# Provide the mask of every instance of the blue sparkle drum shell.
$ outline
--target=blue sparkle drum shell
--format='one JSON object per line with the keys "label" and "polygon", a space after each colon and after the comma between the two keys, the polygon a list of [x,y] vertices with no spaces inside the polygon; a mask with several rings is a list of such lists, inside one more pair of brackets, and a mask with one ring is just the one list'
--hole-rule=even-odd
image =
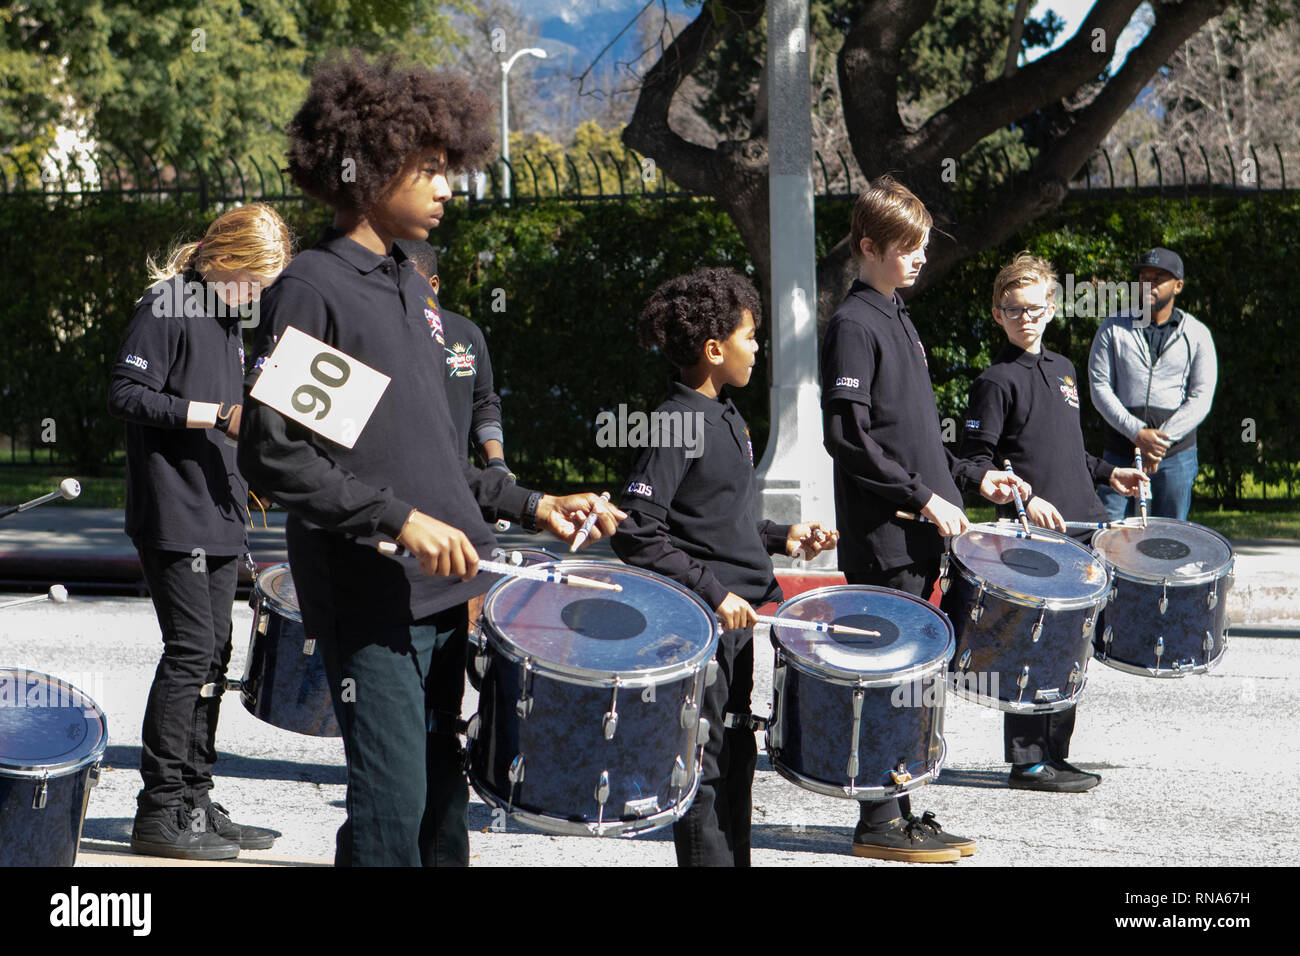
{"label": "blue sparkle drum shell", "polygon": [[950,668],[949,684],[958,695],[984,706],[1015,713],[1050,713],[1073,707],[1084,691],[1094,632],[1110,588],[1108,567],[1088,547],[1058,532],[1036,527],[1028,537],[1017,527],[984,522],[951,539],[943,562],[941,606],[952,620],[957,644]]}
{"label": "blue sparkle drum shell", "polygon": [[305,735],[321,737],[340,737],[341,731],[334,711],[322,652],[304,631],[300,608],[289,566],[283,563],[262,570],[254,581],[252,598],[254,617],[244,675],[239,685],[242,705],[255,717],[280,728]]}
{"label": "blue sparkle drum shell", "polygon": [[773,677],[773,708],[767,731],[767,749],[773,766],[783,777],[799,786],[824,795],[861,800],[880,800],[906,792],[937,778],[946,751],[941,728],[945,698],[944,669],[954,650],[953,629],[946,616],[927,602],[901,591],[871,586],[847,585],[810,590],[783,603],[774,616],[832,623],[881,632],[879,637],[833,634],[773,624],[772,637],[777,649]]}
{"label": "blue sparkle drum shell", "polygon": [[1111,568],[1113,581],[1110,600],[1099,622],[1094,645],[1095,658],[1111,667],[1140,676],[1171,678],[1206,673],[1220,662],[1227,647],[1226,597],[1234,581],[1232,545],[1215,531],[1193,523],[1166,518],[1149,518],[1145,529],[1133,518],[1116,527],[1100,530],[1093,536],[1093,546]]}
{"label": "blue sparkle drum shell", "polygon": [[616,593],[513,577],[501,580],[487,593],[483,617],[484,640],[471,664],[481,678],[479,709],[469,724],[469,775],[476,790],[490,806],[544,832],[572,835],[631,836],[670,824],[686,811],[698,787],[701,747],[709,734],[699,709],[721,630],[712,612],[695,594],[652,572],[609,563],[567,560],[535,567],[560,569],[623,587]]}
{"label": "blue sparkle drum shell", "polygon": [[75,863],[90,790],[98,781],[99,767],[108,742],[106,716],[89,697],[72,685],[50,675],[18,669],[0,667],[0,866],[71,866]]}

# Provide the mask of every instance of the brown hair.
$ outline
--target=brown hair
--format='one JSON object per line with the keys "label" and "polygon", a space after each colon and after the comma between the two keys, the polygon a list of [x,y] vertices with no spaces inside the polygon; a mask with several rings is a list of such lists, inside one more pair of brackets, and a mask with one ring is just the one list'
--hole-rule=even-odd
{"label": "brown hair", "polygon": [[1058,278],[1052,263],[1027,251],[1022,251],[1015,256],[1012,262],[1001,269],[994,281],[992,300],[992,308],[999,309],[1006,293],[1011,290],[1044,283],[1048,286],[1047,292],[1049,300],[1053,298],[1058,282]]}
{"label": "brown hair", "polygon": [[263,203],[251,203],[228,211],[212,222],[201,241],[176,244],[160,263],[149,257],[147,264],[151,285],[170,279],[192,267],[206,278],[211,273],[227,273],[246,272],[260,279],[276,275],[288,264],[292,254],[292,241],[288,227],[274,209]]}
{"label": "brown hair", "polygon": [[906,187],[887,175],[882,175],[872,182],[856,199],[852,210],[850,238],[854,257],[862,256],[861,241],[865,238],[870,240],[874,248],[881,254],[897,243],[904,251],[918,248],[924,239],[925,231],[933,226],[933,218],[920,199]]}

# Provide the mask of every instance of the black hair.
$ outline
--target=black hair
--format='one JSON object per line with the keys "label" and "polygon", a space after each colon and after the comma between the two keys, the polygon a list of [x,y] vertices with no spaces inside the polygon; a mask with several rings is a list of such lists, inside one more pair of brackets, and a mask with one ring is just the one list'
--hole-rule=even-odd
{"label": "black hair", "polygon": [[371,63],[357,49],[321,64],[313,73],[307,97],[288,126],[288,169],[295,183],[307,194],[338,209],[365,210],[375,202],[413,153],[430,148],[445,148],[449,171],[466,169],[490,159],[494,151],[494,137],[489,124],[492,109],[484,96],[473,92],[462,76],[415,67],[399,67],[393,56]]}
{"label": "black hair", "polygon": [[431,281],[438,273],[438,260],[436,251],[431,244],[424,240],[396,239],[395,243],[423,276]]}
{"label": "black hair", "polygon": [[761,300],[752,282],[734,270],[722,268],[700,268],[686,275],[672,278],[659,285],[650,296],[638,319],[639,339],[642,345],[659,348],[678,369],[692,367],[701,359],[705,343],[710,339],[723,340],[732,335],[740,324],[743,310],[751,311],[756,329],[761,323]]}

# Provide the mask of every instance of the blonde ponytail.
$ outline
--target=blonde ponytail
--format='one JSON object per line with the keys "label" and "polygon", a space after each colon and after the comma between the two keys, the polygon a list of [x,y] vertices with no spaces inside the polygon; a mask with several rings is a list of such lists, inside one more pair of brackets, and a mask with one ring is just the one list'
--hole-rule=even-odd
{"label": "blonde ponytail", "polygon": [[292,255],[292,240],[288,227],[274,209],[264,203],[251,203],[228,211],[212,222],[201,241],[183,243],[173,247],[160,265],[151,255],[147,263],[151,286],[161,281],[169,280],[191,268],[196,269],[206,280],[213,274],[247,273],[259,279],[275,276],[287,265]]}

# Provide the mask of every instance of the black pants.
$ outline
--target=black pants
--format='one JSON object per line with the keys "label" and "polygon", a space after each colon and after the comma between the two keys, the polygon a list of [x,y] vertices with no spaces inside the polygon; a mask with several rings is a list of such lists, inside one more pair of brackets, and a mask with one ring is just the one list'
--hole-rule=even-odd
{"label": "black pants", "polygon": [[1008,763],[1021,764],[1033,764],[1054,759],[1064,760],[1069,754],[1069,746],[1075,724],[1077,705],[1059,712],[1044,714],[1004,714],[1004,758]]}
{"label": "black pants", "polygon": [[459,717],[465,680],[466,610],[463,604],[410,624],[374,622],[346,627],[334,616],[309,611],[304,604],[305,621],[312,636],[320,640],[337,715],[343,735],[347,765],[347,819],[337,834],[335,863],[339,866],[468,866],[468,787],[454,721]]}
{"label": "black pants", "polygon": [[678,866],[749,866],[753,779],[755,771],[757,748],[754,732],[746,727],[725,729],[725,713],[749,714],[753,680],[753,629],[736,629],[723,632],[715,658],[718,663],[718,675],[713,685],[705,689],[701,715],[709,721],[709,739],[703,751],[701,784],[690,809],[673,827]]}
{"label": "black pants", "polygon": [[[939,561],[937,557],[932,560],[898,568],[870,571],[846,572],[847,583],[854,585],[868,585],[892,588],[928,600],[939,577]],[[860,825],[878,826],[899,817],[909,815],[911,811],[910,796],[905,795],[880,801],[860,801]]]}
{"label": "black pants", "polygon": [[140,811],[205,802],[213,785],[211,770],[217,756],[215,742],[221,696],[200,697],[204,683],[223,683],[232,648],[231,616],[237,581],[238,562],[235,556],[200,555],[140,547],[139,556],[161,630],[164,647],[149,694],[142,729],[141,772],[144,786],[136,801]]}

